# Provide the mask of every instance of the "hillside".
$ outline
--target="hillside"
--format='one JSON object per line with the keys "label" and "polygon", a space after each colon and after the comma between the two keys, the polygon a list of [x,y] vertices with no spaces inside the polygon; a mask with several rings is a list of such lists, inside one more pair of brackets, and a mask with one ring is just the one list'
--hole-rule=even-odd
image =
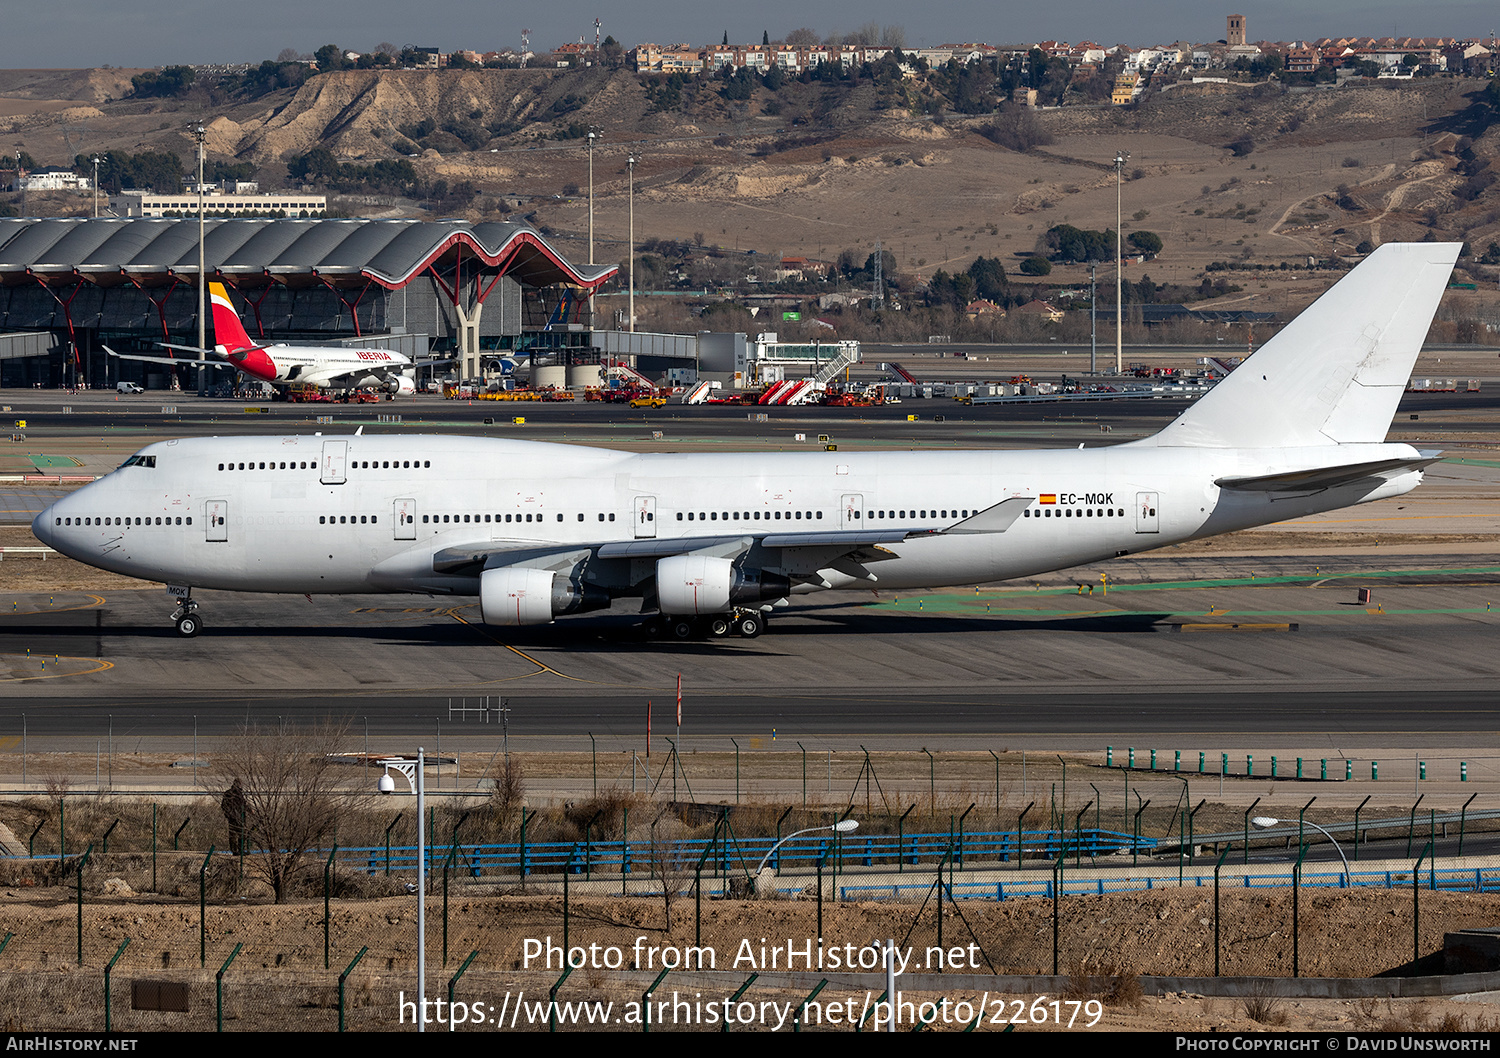
{"label": "hillside", "polygon": [[[774,92],[758,84],[737,99],[718,81],[671,81],[595,70],[341,71],[247,100],[203,90],[181,99],[123,99],[131,71],[0,71],[0,130],[43,163],[62,164],[86,152],[166,150],[191,158],[190,122],[206,122],[210,160],[252,163],[265,187],[287,183],[286,162],[320,148],[355,166],[409,157],[422,181],[404,194],[365,191],[334,200],[335,208],[360,216],[421,216],[430,208],[477,218],[527,218],[586,260],[588,158],[584,130],[600,130],[594,161],[597,258],[623,258],[627,215],[626,156],[635,154],[635,237],[830,260],[849,249],[862,259],[880,243],[903,273],[917,278],[964,268],[978,256],[997,256],[1011,272],[1054,224],[1101,229],[1114,227],[1114,152],[1130,151],[1122,194],[1125,230],[1146,229],[1160,234],[1166,249],[1145,268],[1155,282],[1197,284],[1210,264],[1305,264],[1306,259],[1351,254],[1359,243],[1428,238],[1469,241],[1478,255],[1500,236],[1500,193],[1492,186],[1500,144],[1482,82],[1437,79],[1289,91],[1279,84],[1185,86],[1126,108],[1075,106],[1024,114],[964,116],[945,108],[929,83],[787,81]],[[1263,276],[1239,298],[1259,309],[1294,309],[1328,280]],[[88,196],[36,196],[35,211],[86,212]],[[455,202],[430,190],[437,181],[477,192]],[[1053,282],[1087,283],[1086,266],[1054,271]]]}

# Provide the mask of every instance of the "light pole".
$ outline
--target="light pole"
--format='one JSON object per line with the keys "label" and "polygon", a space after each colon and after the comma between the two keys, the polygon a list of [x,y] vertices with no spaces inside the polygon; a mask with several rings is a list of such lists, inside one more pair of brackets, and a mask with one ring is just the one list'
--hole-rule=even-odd
{"label": "light pole", "polygon": [[632,155],[627,158],[628,176],[629,223],[627,254],[628,252],[628,332],[634,332],[635,325],[634,302],[634,260],[633,219],[633,173],[637,158]]}
{"label": "light pole", "polygon": [[590,129],[587,134],[588,149],[588,248],[590,265],[595,264],[594,251],[594,148],[598,134],[594,129]]}
{"label": "light pole", "polygon": [[93,216],[96,220],[99,215],[98,191],[100,158],[96,155],[93,156],[92,161],[94,171],[93,190]]}
{"label": "light pole", "polygon": [[194,136],[197,144],[198,240],[198,303],[197,320],[198,356],[199,362],[197,384],[198,397],[206,396],[206,370],[204,366],[206,359],[206,294],[204,228],[204,155],[206,136],[206,130],[200,121],[194,128]]}
{"label": "light pole", "polygon": [[1091,262],[1091,342],[1090,375],[1097,376],[1097,321],[1096,317],[1097,299],[1097,275],[1097,262]]}
{"label": "light pole", "polygon": [[1123,317],[1122,284],[1122,191],[1122,176],[1124,166],[1129,157],[1129,152],[1117,152],[1114,162],[1117,176],[1117,224],[1116,228],[1117,242],[1116,274],[1117,284],[1116,357],[1116,375],[1121,374],[1123,369],[1122,353]]}
{"label": "light pole", "polygon": [[418,939],[417,1031],[425,1032],[426,975],[425,970],[425,886],[426,874],[425,789],[425,751],[419,746],[414,773],[407,770],[410,762],[385,761],[386,769],[377,783],[380,794],[394,793],[394,783],[388,771],[393,765],[404,774],[417,798],[417,883],[418,907],[417,919]]}
{"label": "light pole", "polygon": [[799,836],[810,833],[824,831],[833,831],[839,833],[848,833],[858,828],[859,824],[856,819],[844,819],[832,825],[809,828],[795,832],[777,842],[765,855],[758,865],[755,874],[757,878],[776,851],[785,843]]}
{"label": "light pole", "polygon": [[[1330,833],[1317,824],[1303,818],[1302,823],[1324,834],[1339,854],[1344,867],[1345,875],[1352,882],[1352,874],[1347,860],[1340,845]],[[1251,823],[1258,828],[1265,829],[1279,825],[1284,821],[1272,817],[1262,816],[1252,818]]]}

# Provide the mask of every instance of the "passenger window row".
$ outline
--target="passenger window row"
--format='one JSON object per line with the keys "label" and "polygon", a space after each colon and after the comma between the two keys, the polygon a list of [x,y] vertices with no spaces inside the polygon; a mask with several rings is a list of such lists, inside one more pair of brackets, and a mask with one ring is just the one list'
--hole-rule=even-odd
{"label": "passenger window row", "polygon": [[[540,513],[529,513],[525,514],[484,514],[422,515],[423,524],[463,523],[538,522],[546,521],[546,516]],[[613,522],[617,519],[615,513],[597,513],[597,521],[602,522]],[[558,512],[555,516],[556,523],[565,521],[565,515]],[[586,515],[580,512],[576,516],[578,522],[586,521]]]}
{"label": "passenger window row", "polygon": [[55,519],[55,526],[104,526],[113,525],[117,526],[184,525],[193,525],[191,516],[164,516],[152,517],[101,517],[68,517]]}
{"label": "passenger window row", "polygon": [[[300,461],[268,461],[231,462],[218,464],[218,471],[273,470],[293,470],[320,469],[318,462]],[[351,469],[413,469],[430,468],[430,461],[406,460],[388,460],[384,461],[354,461],[349,464]],[[155,466],[155,456],[150,457],[133,457],[124,466],[137,465]]]}
{"label": "passenger window row", "polygon": [[346,516],[319,516],[319,524],[378,524],[378,517],[373,515],[367,516],[363,515],[357,516],[352,515]]}
{"label": "passenger window row", "polygon": [[675,518],[679,521],[716,521],[720,520],[741,522],[755,520],[780,520],[784,518],[788,520],[822,520],[825,512],[820,511],[812,512],[793,511],[785,512],[779,511],[769,512],[755,511],[746,512],[706,512],[678,512]]}
{"label": "passenger window row", "polygon": [[1076,510],[1070,507],[1056,509],[1049,506],[1040,508],[1034,511],[1030,508],[1023,510],[1023,517],[1124,517],[1126,512],[1122,509],[1106,508],[1102,509],[1086,508]]}
{"label": "passenger window row", "polygon": [[[869,512],[871,518],[880,519],[888,519],[897,518],[902,519],[911,518],[921,520],[932,518],[946,519],[962,517],[967,519],[972,513],[969,509],[957,510],[941,509],[943,510],[875,510]],[[859,511],[851,512],[855,518],[859,518]]]}
{"label": "passenger window row", "polygon": [[232,462],[218,464],[218,471],[273,470],[295,470],[318,469],[317,464],[304,461],[283,461],[278,464],[276,461],[265,461],[259,462],[252,461],[237,463]]}

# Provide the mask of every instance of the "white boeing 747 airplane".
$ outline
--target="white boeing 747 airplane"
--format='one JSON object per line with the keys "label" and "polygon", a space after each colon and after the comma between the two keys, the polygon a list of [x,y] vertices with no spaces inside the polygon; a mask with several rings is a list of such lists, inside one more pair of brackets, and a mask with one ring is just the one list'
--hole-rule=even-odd
{"label": "white boeing 747 airplane", "polygon": [[1452,244],[1392,244],[1381,247],[1216,387],[1153,437],[1087,450],[841,453],[642,454],[524,441],[406,434],[179,439],[150,444],[106,476],[49,506],[32,524],[39,540],[89,565],[165,584],[181,601],[173,617],[185,637],[202,627],[191,588],[294,593],[418,593],[478,597],[486,624],[534,625],[636,598],[657,635],[759,635],[771,608],[791,595],[848,587],[924,588],[1017,578],[1407,493],[1437,456],[1384,438],[1459,251]]}

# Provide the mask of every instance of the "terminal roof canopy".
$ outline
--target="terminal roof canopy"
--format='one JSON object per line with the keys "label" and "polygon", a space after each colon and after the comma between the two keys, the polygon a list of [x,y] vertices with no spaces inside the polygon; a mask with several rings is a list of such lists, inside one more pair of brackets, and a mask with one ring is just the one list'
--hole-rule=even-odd
{"label": "terminal roof canopy", "polygon": [[[396,290],[431,269],[450,284],[457,268],[466,276],[504,274],[527,286],[569,285],[594,289],[616,273],[616,266],[577,265],[565,259],[541,234],[528,225],[492,222],[385,220],[209,219],[204,222],[205,271],[238,287],[328,285],[358,290],[371,283]],[[43,283],[52,286],[71,286],[81,281],[107,287],[133,283],[148,287],[197,278],[198,222],[194,219],[32,219],[0,219],[0,285]]]}

